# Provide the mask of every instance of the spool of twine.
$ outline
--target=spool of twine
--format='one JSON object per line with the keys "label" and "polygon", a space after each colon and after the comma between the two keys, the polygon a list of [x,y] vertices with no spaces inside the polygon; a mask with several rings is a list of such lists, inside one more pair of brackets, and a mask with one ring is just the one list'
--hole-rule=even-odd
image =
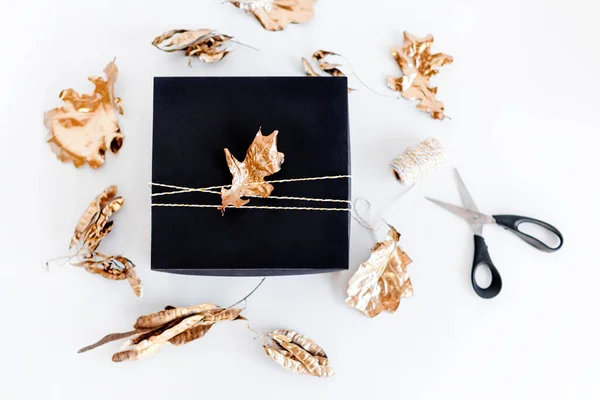
{"label": "spool of twine", "polygon": [[412,185],[431,173],[446,163],[446,159],[442,145],[436,138],[428,138],[420,143],[414,148],[408,148],[390,163],[390,167],[396,179],[403,185]]}

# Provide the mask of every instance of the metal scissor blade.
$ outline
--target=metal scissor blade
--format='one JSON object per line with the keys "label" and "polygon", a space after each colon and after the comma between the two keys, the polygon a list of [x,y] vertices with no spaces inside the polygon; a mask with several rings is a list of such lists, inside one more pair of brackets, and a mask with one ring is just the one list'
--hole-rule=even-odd
{"label": "metal scissor blade", "polygon": [[456,215],[463,218],[471,227],[474,233],[482,236],[483,224],[495,223],[495,219],[492,217],[481,213],[477,211],[471,210],[448,203],[437,200],[431,198],[425,197],[428,200],[434,203]]}
{"label": "metal scissor blade", "polygon": [[467,209],[479,212],[479,210],[470,194],[467,189],[457,169],[455,169],[455,173],[460,193],[464,207]]}

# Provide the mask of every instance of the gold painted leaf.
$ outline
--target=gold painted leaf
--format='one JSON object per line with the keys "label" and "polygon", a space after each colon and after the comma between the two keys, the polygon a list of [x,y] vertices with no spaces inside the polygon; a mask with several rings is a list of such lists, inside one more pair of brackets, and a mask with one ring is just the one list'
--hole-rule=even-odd
{"label": "gold painted leaf", "polygon": [[302,64],[303,70],[307,76],[316,77],[322,76],[317,72],[316,72],[310,63],[303,57],[302,60]]}
{"label": "gold painted leaf", "polygon": [[227,47],[232,38],[231,36],[220,34],[213,30],[208,29],[190,30],[183,30],[179,29],[166,32],[162,35],[155,38],[152,44],[159,49],[168,52],[183,51],[188,57],[188,65],[191,65],[191,57],[197,57],[202,63],[212,63],[221,60],[230,53]]}
{"label": "gold painted leaf", "polygon": [[[339,54],[330,51],[318,50],[313,53],[312,59],[316,61],[321,71],[331,76],[338,77],[346,76],[339,67],[343,67],[343,65],[336,62],[333,62],[332,57],[341,60],[345,60],[345,58]],[[307,59],[302,58],[302,65],[304,73],[308,76],[313,77],[318,77],[323,76],[316,71]],[[357,89],[348,88],[348,92],[352,92]]]}
{"label": "gold painted leaf", "polygon": [[115,333],[107,335],[103,338],[97,342],[91,345],[85,347],[79,350],[78,353],[83,353],[110,342],[141,334],[147,332],[147,330],[139,330],[135,330],[123,333]]}
{"label": "gold painted leaf", "polygon": [[385,240],[376,244],[373,249],[370,258],[361,265],[350,281],[347,294],[346,304],[357,309],[369,317],[373,317],[384,311],[392,313],[397,310],[401,298],[413,296],[412,285],[406,268],[412,261],[409,257],[398,245],[400,234],[391,226],[390,230]]}
{"label": "gold painted leaf", "polygon": [[191,316],[197,314],[204,313],[204,312],[218,308],[218,307],[213,304],[207,303],[189,307],[174,308],[139,317],[134,325],[135,329],[150,328],[161,326],[174,320],[183,317]]}
{"label": "gold painted leaf", "polygon": [[288,330],[278,330],[264,334],[266,340],[263,344],[265,352],[271,359],[284,368],[296,373],[305,374],[321,377],[328,377],[334,374],[333,369],[329,366],[329,362],[324,350],[312,340],[297,332]]}
{"label": "gold painted leaf", "polygon": [[431,54],[430,49],[434,41],[433,36],[429,35],[424,38],[418,38],[405,31],[403,46],[392,48],[392,55],[403,73],[402,77],[387,77],[387,84],[390,89],[401,92],[403,97],[410,100],[419,100],[417,108],[431,114],[432,118],[442,120],[446,118],[444,104],[436,98],[437,92],[437,87],[430,87],[430,79],[438,73],[438,68],[453,62],[452,56],[442,53]]}
{"label": "gold painted leaf", "polygon": [[277,151],[277,130],[267,136],[263,136],[260,129],[254,140],[248,149],[244,161],[240,162],[225,148],[225,154],[228,166],[233,178],[232,184],[230,189],[223,188],[221,192],[222,204],[219,208],[223,213],[228,206],[240,207],[246,204],[250,201],[241,197],[256,197],[261,197],[265,198],[269,196],[273,190],[273,186],[264,180],[265,177],[273,174],[279,171],[284,160],[284,154]]}
{"label": "gold painted leaf", "polygon": [[85,231],[83,239],[83,250],[90,254],[94,253],[99,245],[102,239],[108,235],[112,229],[113,225],[113,221],[108,221],[113,214],[121,209],[124,203],[124,199],[121,196],[110,200],[102,209],[102,210],[92,225]]}
{"label": "gold painted leaf", "polygon": [[103,165],[105,158],[105,154],[108,149],[116,154],[121,148],[124,137],[117,122],[116,113],[123,114],[120,98],[114,96],[114,85],[118,76],[118,70],[115,62],[110,62],[104,70],[107,79],[99,77],[88,77],[95,86],[94,93],[81,95],[72,89],[63,90],[59,96],[66,105],[47,111],[44,116],[44,122],[49,131],[47,140],[58,159],[64,162],[72,162],[76,167],[80,167],[87,162],[92,168],[97,168]]}
{"label": "gold painted leaf", "polygon": [[233,1],[227,0],[236,7],[254,15],[261,24],[264,29],[271,31],[278,31],[284,29],[289,23],[303,23],[311,20],[314,16],[314,12],[313,7],[316,0],[266,0],[244,1]]}
{"label": "gold painted leaf", "polygon": [[107,204],[111,200],[116,196],[117,186],[111,185],[96,197],[89,205],[81,217],[76,227],[70,243],[70,248],[76,245],[90,226],[96,222],[102,210]]}

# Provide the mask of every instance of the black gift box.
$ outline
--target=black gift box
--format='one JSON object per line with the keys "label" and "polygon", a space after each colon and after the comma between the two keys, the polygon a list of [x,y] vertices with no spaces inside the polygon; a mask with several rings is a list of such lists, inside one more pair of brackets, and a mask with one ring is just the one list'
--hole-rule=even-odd
{"label": "black gift box", "polygon": [[[278,129],[278,150],[286,155],[280,172],[267,177],[267,181],[286,179],[350,175],[347,82],[345,78],[285,77],[202,77],[197,78],[154,78],[154,99],[152,182],[194,188],[231,184],[232,178],[225,159],[224,148],[228,148],[241,162],[260,127],[265,136]],[[151,268],[156,271],[204,275],[256,276],[316,273],[347,269],[349,262],[350,213],[346,211],[325,211],[242,209],[228,207],[223,215],[215,208],[197,208],[152,206]],[[350,200],[350,178],[335,179],[284,183],[275,183],[272,195]],[[152,203],[189,204],[221,204],[220,194],[194,192],[152,197]],[[250,198],[249,205],[260,206],[350,208],[348,203],[326,203],[272,199]],[[174,190],[152,185],[153,193]]]}

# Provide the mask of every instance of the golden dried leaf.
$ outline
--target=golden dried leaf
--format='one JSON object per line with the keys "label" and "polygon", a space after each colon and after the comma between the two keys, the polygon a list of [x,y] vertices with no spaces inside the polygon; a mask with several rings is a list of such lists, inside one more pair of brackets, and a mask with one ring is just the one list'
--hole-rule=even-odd
{"label": "golden dried leaf", "polygon": [[314,375],[312,376],[325,377],[331,376],[335,373],[330,366],[325,351],[312,340],[296,332],[288,330],[277,330],[265,334],[267,340],[263,345],[265,352],[271,359],[284,368],[297,373]]}
{"label": "golden dried leaf", "polygon": [[443,53],[430,54],[430,49],[434,41],[433,36],[429,35],[422,39],[405,32],[404,35],[404,44],[400,47],[392,48],[392,55],[402,70],[403,76],[399,77],[387,77],[387,84],[390,89],[401,92],[403,97],[410,100],[419,100],[418,109],[430,113],[434,119],[445,119],[444,104],[436,98],[437,91],[437,87],[430,87],[430,79],[438,73],[438,68],[453,62],[453,57]]}
{"label": "golden dried leaf", "polygon": [[114,96],[114,85],[118,76],[118,70],[115,62],[110,62],[104,70],[107,79],[93,76],[88,78],[95,86],[94,93],[81,95],[72,89],[63,90],[58,97],[65,102],[65,106],[55,108],[46,112],[44,116],[44,123],[50,131],[47,140],[61,162],[72,162],[77,168],[87,163],[93,168],[97,168],[103,165],[107,148],[116,154],[121,148],[124,137],[117,122],[116,113],[123,114],[120,98]]}
{"label": "golden dried leaf", "polygon": [[170,339],[169,340],[170,343],[176,346],[179,346],[200,338],[203,337],[214,324],[210,323],[211,324],[205,324],[197,325],[185,331]]}
{"label": "golden dried leaf", "polygon": [[373,317],[384,311],[392,313],[397,310],[401,298],[413,296],[412,285],[406,267],[412,262],[408,255],[398,246],[400,235],[392,226],[385,240],[376,244],[372,250],[370,258],[362,264],[350,280],[347,295],[346,304],[357,309],[369,317]]}
{"label": "golden dried leaf", "polygon": [[139,330],[135,330],[123,333],[118,333],[110,334],[106,336],[97,342],[91,345],[85,347],[79,350],[78,353],[83,353],[110,342],[126,338],[132,336],[136,335],[143,334],[149,330]]}
{"label": "golden dried leaf", "polygon": [[303,70],[307,76],[316,77],[322,76],[320,74],[316,72],[310,63],[303,57],[302,60],[302,64]]}
{"label": "golden dried leaf", "polygon": [[167,52],[184,51],[188,59],[188,65],[191,65],[191,57],[197,57],[202,63],[211,63],[222,60],[229,52],[227,46],[233,37],[221,34],[209,29],[200,29],[198,30],[171,30],[154,39],[152,44],[159,49]]}
{"label": "golden dried leaf", "polygon": [[116,212],[120,210],[124,203],[124,199],[121,197],[117,197],[112,199],[105,205],[95,221],[84,233],[83,242],[83,250],[90,254],[94,253],[99,245],[102,239],[108,235],[112,229],[112,221],[109,222],[110,217]]}
{"label": "golden dried leaf", "polygon": [[[342,65],[334,62],[330,62],[329,56],[337,57],[343,60],[345,60],[342,56],[336,53],[329,51],[322,50],[318,50],[313,53],[312,58],[317,61],[320,69],[327,74],[331,76],[337,77],[341,77],[346,76],[338,67],[342,67]],[[322,75],[317,72],[306,58],[302,58],[302,65],[304,73],[308,76],[313,77],[321,77]],[[348,92],[352,92],[356,90],[352,88],[348,88]]]}
{"label": "golden dried leaf", "polygon": [[189,307],[174,308],[139,317],[134,326],[137,329],[158,327],[182,317],[194,316],[192,315],[203,313],[210,310],[219,308],[213,304],[207,303],[198,305]]}
{"label": "golden dried leaf", "polygon": [[248,1],[242,2],[229,0],[228,2],[232,4],[236,7],[254,15],[261,24],[264,29],[271,31],[278,31],[284,29],[289,23],[303,23],[311,20],[314,15],[313,7],[316,0],[264,0]]}
{"label": "golden dried leaf", "polygon": [[232,184],[230,189],[223,188],[221,192],[222,204],[219,208],[222,212],[229,206],[239,207],[247,204],[249,200],[241,198],[246,196],[255,197],[261,197],[265,198],[269,196],[273,190],[273,186],[264,180],[265,177],[273,174],[279,171],[284,160],[284,154],[277,151],[277,145],[276,141],[278,132],[276,129],[272,134],[264,137],[259,129],[254,140],[248,149],[244,161],[240,162],[225,148],[225,154],[228,166],[233,178]]}
{"label": "golden dried leaf", "polygon": [[81,217],[75,229],[69,248],[71,248],[76,245],[85,233],[88,228],[92,226],[97,220],[102,210],[107,204],[111,200],[116,196],[117,188],[115,185],[111,185],[96,197],[89,205]]}

